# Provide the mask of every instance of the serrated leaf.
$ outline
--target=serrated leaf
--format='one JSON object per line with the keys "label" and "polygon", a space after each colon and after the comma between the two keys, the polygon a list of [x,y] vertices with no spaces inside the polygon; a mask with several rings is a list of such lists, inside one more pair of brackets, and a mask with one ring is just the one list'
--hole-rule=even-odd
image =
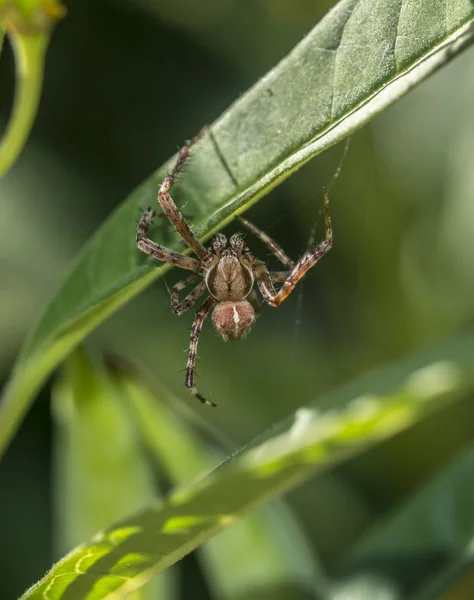
{"label": "serrated leaf", "polygon": [[[46,589],[48,600],[95,600],[101,598],[118,599],[137,589],[152,577],[225,528],[230,526],[251,509],[288,490],[316,473],[332,467],[404,430],[433,410],[461,398],[474,390],[474,335],[457,339],[449,346],[433,349],[428,357],[419,357],[372,376],[327,396],[319,404],[327,402],[332,408],[324,412],[310,407],[298,410],[294,416],[234,455],[211,474],[174,492],[164,503],[150,508],[98,534],[88,543],[77,548],[53,567],[44,579],[23,595],[22,600],[44,599]],[[373,394],[382,381],[385,386],[385,393]],[[361,396],[358,392],[361,388],[366,392]]]}
{"label": "serrated leaf", "polygon": [[[181,181],[179,199],[184,200],[196,219],[196,233],[205,238],[229,222],[235,214],[249,207],[311,158],[353,132],[467,47],[474,39],[474,4],[469,0],[403,2],[395,0],[342,0],[287,57],[228,109],[211,127],[212,133],[195,147],[192,168]],[[32,398],[47,376],[67,353],[98,324],[162,273],[136,250],[134,239],[135,219],[139,209],[155,203],[158,186],[173,163],[173,159],[145,182],[115,211],[86,247],[22,352],[0,408],[0,454],[4,451]]]}

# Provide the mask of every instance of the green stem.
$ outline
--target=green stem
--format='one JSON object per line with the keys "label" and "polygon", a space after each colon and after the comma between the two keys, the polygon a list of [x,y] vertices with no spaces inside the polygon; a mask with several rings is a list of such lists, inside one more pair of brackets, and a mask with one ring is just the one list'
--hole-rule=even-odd
{"label": "green stem", "polygon": [[49,36],[45,34],[35,35],[30,35],[16,31],[9,31],[9,35],[16,61],[16,81],[15,100],[11,116],[4,136],[0,143],[0,176],[4,175],[14,163],[26,142],[36,115],[42,87],[44,64],[44,58]]}

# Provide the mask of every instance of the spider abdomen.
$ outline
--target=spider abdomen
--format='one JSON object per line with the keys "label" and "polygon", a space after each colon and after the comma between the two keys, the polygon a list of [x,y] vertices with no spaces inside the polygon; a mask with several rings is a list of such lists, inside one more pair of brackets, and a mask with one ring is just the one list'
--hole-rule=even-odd
{"label": "spider abdomen", "polygon": [[237,341],[244,338],[248,333],[255,319],[255,312],[251,304],[246,300],[242,300],[237,302],[229,301],[221,302],[217,304],[213,312],[212,317],[213,324],[216,329],[222,336],[225,341]]}

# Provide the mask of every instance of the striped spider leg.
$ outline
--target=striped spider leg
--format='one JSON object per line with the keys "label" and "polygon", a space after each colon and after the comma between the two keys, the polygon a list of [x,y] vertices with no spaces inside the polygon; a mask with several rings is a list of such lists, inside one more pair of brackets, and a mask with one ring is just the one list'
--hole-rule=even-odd
{"label": "striped spider leg", "polygon": [[[158,201],[164,213],[184,241],[198,258],[190,257],[176,252],[161,245],[146,237],[149,228],[154,218],[163,216],[150,208],[144,211],[138,224],[136,235],[136,242],[139,249],[160,261],[193,271],[193,275],[175,285],[170,291],[172,309],[176,314],[180,315],[187,311],[199,298],[206,290],[206,282],[202,281],[196,285],[183,301],[179,302],[179,292],[186,287],[197,281],[200,276],[204,276],[208,267],[216,261],[216,257],[206,249],[195,235],[174,202],[169,192],[175,182],[189,155],[190,148],[205,135],[207,128],[203,128],[201,132],[180,149],[177,161],[169,176],[165,178],[160,187],[158,194]],[[215,404],[207,400],[197,390],[194,383],[196,355],[198,342],[203,323],[215,301],[212,297],[208,297],[196,314],[191,332],[188,362],[186,371],[185,386],[190,389],[191,393],[203,403],[215,406]]]}
{"label": "striped spider leg", "polygon": [[[233,234],[227,246],[227,238],[220,232],[214,237],[210,248],[206,249],[193,232],[171,197],[170,191],[189,155],[190,148],[203,137],[207,129],[205,128],[180,150],[177,161],[169,176],[165,178],[158,191],[158,200],[163,212],[195,256],[187,256],[166,248],[146,237],[152,220],[159,215],[151,209],[144,211],[137,227],[136,242],[140,250],[162,262],[168,263],[193,272],[191,276],[176,284],[170,291],[172,309],[178,316],[189,310],[201,296],[207,292],[207,296],[195,314],[191,331],[185,379],[185,385],[195,397],[204,404],[217,406],[197,391],[195,384],[195,367],[199,337],[205,320],[211,311],[213,325],[225,341],[239,341],[247,335],[255,321],[259,301],[255,297],[254,283],[266,302],[276,307],[292,292],[298,281],[331,249],[332,235],[328,197],[325,193],[326,239],[314,248],[307,251],[297,263],[291,260],[279,245],[266,234],[244,219],[240,219],[245,226],[262,240],[284,266],[286,271],[268,271],[264,262],[253,257],[247,249],[240,234]],[[179,301],[179,291],[196,284],[183,300]],[[282,283],[277,293],[274,283]]]}
{"label": "striped spider leg", "polygon": [[189,156],[190,148],[202,138],[207,133],[208,128],[204,127],[200,133],[179,150],[177,162],[169,176],[165,178],[159,189],[158,196],[158,201],[164,213],[182,238],[189,247],[198,257],[202,261],[210,260],[210,253],[199,240],[192,231],[190,227],[170,196],[169,191],[176,181],[178,175]]}
{"label": "striped spider leg", "polygon": [[[291,267],[291,270],[284,272],[276,272],[270,273],[262,261],[255,261],[254,272],[255,278],[260,292],[267,303],[274,307],[279,306],[289,295],[294,289],[299,280],[331,249],[333,240],[333,234],[329,206],[329,196],[326,188],[324,194],[325,228],[326,233],[325,239],[313,248],[308,249],[296,264],[291,261],[277,244],[262,232],[256,233],[283,263]],[[282,282],[280,289],[276,291],[273,285],[274,282]],[[257,229],[254,225],[252,231]]]}
{"label": "striped spider leg", "polygon": [[199,273],[201,267],[200,263],[197,259],[180,254],[157,243],[146,237],[147,233],[152,221],[158,215],[150,207],[143,212],[137,227],[136,236],[136,241],[138,248],[147,254],[152,256],[159,261],[175,265],[181,268],[190,270]]}
{"label": "striped spider leg", "polygon": [[[239,220],[255,235],[263,242],[282,264],[290,269],[294,268],[296,264],[293,260],[289,258],[281,247],[269,236],[265,232],[261,230],[249,221],[243,217],[239,216]],[[287,273],[285,272],[277,272],[280,273]]]}

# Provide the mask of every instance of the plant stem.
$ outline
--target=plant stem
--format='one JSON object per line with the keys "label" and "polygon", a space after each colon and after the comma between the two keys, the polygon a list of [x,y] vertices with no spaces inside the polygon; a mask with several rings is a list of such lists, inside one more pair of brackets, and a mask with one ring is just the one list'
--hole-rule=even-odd
{"label": "plant stem", "polygon": [[16,66],[16,85],[14,105],[6,131],[0,143],[0,177],[6,173],[18,157],[26,142],[36,115],[42,88],[44,65],[44,58],[49,36],[45,34],[32,35],[14,30],[9,32],[9,37],[14,51]]}

